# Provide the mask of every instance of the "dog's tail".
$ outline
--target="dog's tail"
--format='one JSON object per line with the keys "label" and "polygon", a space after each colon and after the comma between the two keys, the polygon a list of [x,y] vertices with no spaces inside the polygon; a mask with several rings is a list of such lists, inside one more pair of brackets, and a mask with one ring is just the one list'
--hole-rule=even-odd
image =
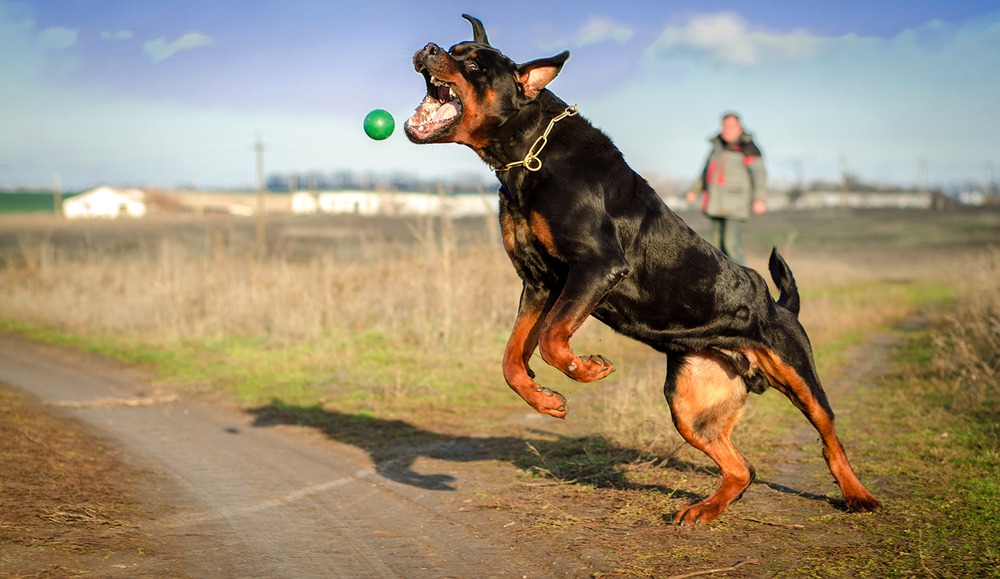
{"label": "dog's tail", "polygon": [[796,283],[791,270],[776,248],[772,248],[772,252],[769,261],[769,268],[772,278],[780,293],[779,297],[777,301],[777,305],[789,311],[797,317],[800,309],[800,299]]}

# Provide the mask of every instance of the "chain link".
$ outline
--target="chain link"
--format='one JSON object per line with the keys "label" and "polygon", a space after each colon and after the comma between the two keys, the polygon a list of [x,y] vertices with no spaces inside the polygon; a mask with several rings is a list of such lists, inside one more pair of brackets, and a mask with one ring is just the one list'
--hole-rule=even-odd
{"label": "chain link", "polygon": [[501,168],[491,167],[495,172],[505,172],[515,167],[522,166],[529,171],[535,172],[541,169],[542,163],[539,155],[547,143],[547,139],[551,131],[556,123],[564,118],[578,114],[578,105],[573,105],[568,107],[559,115],[552,119],[543,133],[532,145],[523,160],[512,162]]}

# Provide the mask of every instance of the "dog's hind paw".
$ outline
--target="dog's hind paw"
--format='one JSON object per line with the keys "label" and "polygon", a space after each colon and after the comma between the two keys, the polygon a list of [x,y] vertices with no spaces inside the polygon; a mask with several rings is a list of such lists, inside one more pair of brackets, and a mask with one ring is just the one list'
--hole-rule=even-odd
{"label": "dog's hind paw", "polygon": [[705,524],[714,519],[725,510],[726,505],[713,503],[709,501],[704,502],[684,508],[677,515],[675,519],[675,524],[680,526]]}
{"label": "dog's hind paw", "polygon": [[848,512],[855,513],[874,512],[881,508],[881,504],[871,494],[867,494],[864,496],[845,498],[846,505],[846,509]]}

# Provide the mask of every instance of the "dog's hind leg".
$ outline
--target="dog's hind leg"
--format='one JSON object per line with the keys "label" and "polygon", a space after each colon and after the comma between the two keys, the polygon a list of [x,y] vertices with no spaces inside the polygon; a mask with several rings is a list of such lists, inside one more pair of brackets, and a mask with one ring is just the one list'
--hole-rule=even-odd
{"label": "dog's hind leg", "polygon": [[845,499],[847,510],[851,512],[869,512],[877,510],[880,505],[873,495],[864,487],[854,472],[847,458],[846,453],[835,431],[834,416],[817,376],[812,359],[807,353],[796,350],[788,356],[799,361],[794,366],[786,361],[773,350],[760,348],[748,350],[747,354],[753,366],[758,367],[766,374],[772,386],[784,394],[800,410],[819,433],[823,444],[823,456]]}
{"label": "dog's hind leg", "polygon": [[708,455],[720,468],[722,480],[719,490],[701,502],[683,509],[677,514],[675,522],[682,525],[705,523],[717,517],[749,487],[754,477],[754,470],[734,446],[731,440],[731,433],[743,413],[747,390],[740,377],[727,362],[725,357],[714,351],[668,355],[665,395],[670,406],[673,421],[680,434],[693,446]]}

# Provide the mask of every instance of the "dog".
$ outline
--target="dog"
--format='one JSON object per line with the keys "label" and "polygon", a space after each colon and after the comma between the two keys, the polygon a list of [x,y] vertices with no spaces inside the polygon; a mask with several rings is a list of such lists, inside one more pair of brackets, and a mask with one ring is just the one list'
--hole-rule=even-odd
{"label": "dog", "polygon": [[467,146],[494,170],[499,181],[499,217],[504,247],[523,283],[517,316],[503,356],[502,369],[507,384],[536,411],[562,419],[567,413],[566,397],[537,383],[528,363],[537,347],[543,360],[577,382],[597,381],[615,371],[611,360],[601,355],[577,355],[569,340],[589,316],[665,354],[667,363],[664,392],[677,430],[687,442],[710,457],[720,468],[722,482],[716,493],[676,514],[676,524],[704,524],[717,517],[751,485],[756,472],[731,442],[731,434],[743,412],[747,394],[773,387],[786,396],[821,434],[824,457],[851,512],[870,512],[881,506],[855,475],[834,429],[834,415],[817,373],[809,340],[798,320],[800,300],[791,269],[775,249],[770,256],[769,271],[780,293],[776,302],[761,275],[726,258],[671,211],[645,180],[630,168],[612,141],[547,88],[569,57],[569,52],[518,64],[490,45],[483,23],[465,14],[474,36],[446,50],[431,42],[413,55],[413,68],[424,77],[427,94],[403,127],[408,138],[416,144],[455,143]]}

